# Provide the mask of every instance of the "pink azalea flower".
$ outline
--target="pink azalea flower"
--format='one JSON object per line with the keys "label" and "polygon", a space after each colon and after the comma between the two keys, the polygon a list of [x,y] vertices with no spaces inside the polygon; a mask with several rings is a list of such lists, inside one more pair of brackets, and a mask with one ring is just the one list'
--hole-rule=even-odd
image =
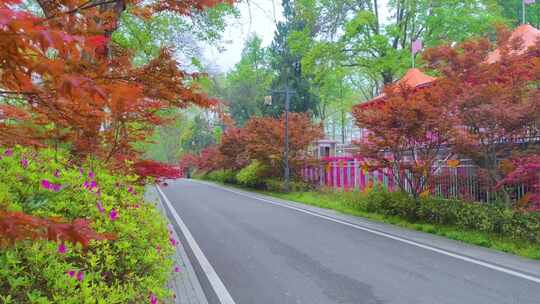
{"label": "pink azalea flower", "polygon": [[67,249],[64,243],[61,243],[58,247],[57,252],[60,254],[66,254],[67,250]]}
{"label": "pink azalea flower", "polygon": [[51,185],[50,181],[49,181],[45,179],[41,181],[41,186],[46,189],[49,190],[50,190],[51,186]]}
{"label": "pink azalea flower", "polygon": [[84,279],[84,272],[80,271],[77,273],[76,279],[79,281],[83,281]]}
{"label": "pink azalea flower", "polygon": [[109,213],[109,217],[111,221],[115,221],[118,217],[118,211],[117,213],[116,209],[112,209]]}
{"label": "pink azalea flower", "polygon": [[100,213],[104,213],[105,211],[105,210],[100,202],[98,202],[97,201],[96,206]]}
{"label": "pink azalea flower", "polygon": [[55,192],[59,192],[61,189],[61,185],[59,184],[52,184],[50,189]]}
{"label": "pink azalea flower", "polygon": [[158,300],[156,296],[152,294],[150,297],[150,303],[153,304],[157,304],[158,302]]}
{"label": "pink azalea flower", "polygon": [[25,158],[24,157],[21,161],[21,166],[25,169],[27,168],[29,163],[27,159]]}
{"label": "pink azalea flower", "polygon": [[12,149],[8,149],[4,152],[5,156],[7,156],[9,157],[13,155],[13,151]]}

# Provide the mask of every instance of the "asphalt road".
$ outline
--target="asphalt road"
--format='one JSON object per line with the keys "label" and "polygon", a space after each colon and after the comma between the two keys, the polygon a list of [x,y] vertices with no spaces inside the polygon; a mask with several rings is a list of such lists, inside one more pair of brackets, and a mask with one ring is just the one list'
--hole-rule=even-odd
{"label": "asphalt road", "polygon": [[407,303],[414,304],[455,303],[490,304],[503,303],[540,304],[540,284],[529,280],[408,244],[305,213],[274,205],[212,186],[187,180],[179,180],[171,184],[163,190],[237,304],[284,304],[293,303],[316,304],[336,303],[373,304]]}

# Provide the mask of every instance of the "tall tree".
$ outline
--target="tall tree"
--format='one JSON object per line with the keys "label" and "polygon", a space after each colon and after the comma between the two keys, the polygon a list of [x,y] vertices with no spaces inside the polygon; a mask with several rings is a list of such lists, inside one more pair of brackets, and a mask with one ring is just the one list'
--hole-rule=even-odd
{"label": "tall tree", "polygon": [[[510,22],[512,26],[517,26],[523,22],[523,0],[497,0],[497,4],[500,6],[503,16],[507,18]],[[525,10],[526,22],[536,27],[540,27],[540,3],[534,3],[532,4],[525,5]]]}
{"label": "tall tree", "polygon": [[[290,89],[295,91],[290,100],[290,109],[294,112],[308,112],[312,115],[318,113],[318,96],[314,95],[311,90],[312,83],[310,79],[302,73],[302,57],[291,50],[290,41],[290,34],[296,31],[307,32],[309,36],[313,31],[297,11],[295,0],[283,0],[283,4],[285,21],[278,23],[271,49],[273,61],[273,67],[276,71],[277,75],[272,84],[272,91],[276,92],[280,92],[284,90],[286,86]],[[279,117],[284,110],[285,94],[281,93],[276,93],[274,97],[275,102],[267,109],[267,113]]]}
{"label": "tall tree", "polygon": [[375,0],[359,1],[299,0],[302,4],[303,15],[313,19],[313,23],[318,30],[317,35],[308,36],[304,33],[298,32],[296,41],[301,41],[305,53],[303,64],[311,70],[318,69],[321,64],[325,66],[341,66],[350,67],[349,74],[356,74],[357,82],[364,86],[364,94],[367,100],[377,93],[377,89],[396,80],[406,69],[411,67],[411,41],[421,38],[427,47],[435,46],[443,42],[458,42],[471,36],[484,34],[492,30],[493,23],[504,21],[494,0],[455,0],[443,1],[421,0],[389,0],[387,8],[381,7],[380,1]]}
{"label": "tall tree", "polygon": [[232,71],[229,72],[226,77],[226,96],[224,96],[229,106],[229,110],[232,117],[238,125],[242,125],[253,116],[260,116],[265,111],[264,96],[268,94],[273,77],[273,71],[270,65],[270,54],[267,48],[262,47],[262,40],[256,36],[252,36],[246,41],[240,62],[236,64]]}

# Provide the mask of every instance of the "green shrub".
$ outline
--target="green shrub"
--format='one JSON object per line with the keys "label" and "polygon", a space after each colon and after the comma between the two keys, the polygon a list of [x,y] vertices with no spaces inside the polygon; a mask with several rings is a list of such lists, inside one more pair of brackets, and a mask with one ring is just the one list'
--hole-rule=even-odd
{"label": "green shrub", "polygon": [[239,184],[247,187],[256,188],[260,188],[265,185],[263,180],[266,169],[258,160],[253,160],[249,165],[242,169],[237,173],[236,178]]}
{"label": "green shrub", "polygon": [[235,184],[237,183],[236,176],[235,172],[231,170],[217,170],[209,173],[205,175],[204,179],[220,183],[224,183]]}
{"label": "green shrub", "polygon": [[[151,203],[143,202],[144,187],[135,185],[136,176],[114,175],[95,163],[85,163],[80,167],[69,164],[65,155],[57,155],[51,149],[37,152],[17,148],[12,152],[0,150],[0,210],[21,211],[39,217],[58,217],[67,220],[86,218],[92,221],[91,227],[99,233],[112,233],[116,238],[112,241],[92,241],[84,251],[79,244],[66,243],[67,253],[59,253],[59,243],[45,240],[27,240],[3,247],[0,251],[0,295],[3,303],[146,303],[151,293],[161,299],[170,298],[171,294],[165,287],[173,267],[171,257],[173,249],[164,218]],[[43,180],[62,187],[52,191],[43,186]],[[117,212],[117,218],[110,216],[113,209]]]}
{"label": "green shrub", "polygon": [[396,216],[412,222],[418,222],[452,226],[464,229],[492,233],[518,240],[540,243],[540,212],[528,212],[509,209],[499,205],[472,203],[433,197],[423,198],[417,201],[404,192],[389,192],[384,189],[375,188],[364,192],[355,191],[345,192],[337,191],[326,193],[346,206],[365,212],[375,213],[387,216]]}
{"label": "green shrub", "polygon": [[[285,183],[283,180],[277,179],[266,179],[265,181],[264,179],[264,184],[267,190],[271,192],[284,192],[285,190]],[[289,182],[289,191],[292,192],[300,192],[309,191],[313,189],[313,188],[310,184],[300,181],[296,181],[294,180]]]}

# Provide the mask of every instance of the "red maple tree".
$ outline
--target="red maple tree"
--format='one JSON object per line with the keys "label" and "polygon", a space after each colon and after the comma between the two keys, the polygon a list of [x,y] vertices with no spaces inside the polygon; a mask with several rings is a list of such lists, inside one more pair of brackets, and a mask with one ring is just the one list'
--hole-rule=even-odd
{"label": "red maple tree", "polygon": [[[275,177],[282,177],[285,155],[285,122],[284,115],[279,119],[268,117],[254,117],[249,120],[244,127],[246,131],[246,144],[245,149],[250,160],[257,160],[270,169]],[[311,157],[308,153],[308,147],[313,141],[323,137],[322,126],[312,123],[308,115],[304,113],[289,113],[289,164],[293,174],[298,173],[301,168]]]}
{"label": "red maple tree", "polygon": [[[504,178],[506,173],[500,165],[502,159],[511,158],[514,152],[532,144],[539,135],[538,124],[540,113],[539,92],[534,84],[540,77],[540,58],[537,50],[540,46],[540,41],[532,48],[521,52],[523,41],[518,37],[510,39],[511,35],[507,29],[501,27],[497,45],[491,43],[486,39],[469,40],[456,47],[445,45],[427,51],[424,56],[430,67],[442,72],[441,82],[445,83],[447,95],[451,97],[452,109],[461,130],[460,136],[455,138],[453,149],[458,153],[473,160],[481,169],[481,176],[484,176],[488,191],[492,191]],[[511,203],[509,194],[504,187],[498,189],[506,202]],[[496,46],[499,58],[495,62],[488,60],[492,51]]]}
{"label": "red maple tree", "polygon": [[385,88],[385,101],[375,106],[366,108],[359,105],[353,109],[353,115],[356,119],[358,126],[366,130],[366,137],[359,143],[362,155],[366,158],[366,169],[373,170],[388,169],[400,190],[410,192],[414,198],[418,198],[422,192],[426,191],[437,169],[435,165],[438,159],[449,151],[445,148],[452,143],[455,133],[455,121],[451,114],[451,105],[444,84],[435,81],[427,87],[420,89],[410,87],[405,84],[390,85]]}
{"label": "red maple tree", "polygon": [[96,1],[74,0],[38,0],[44,16],[37,16],[20,8],[21,0],[0,1],[0,145],[18,144],[39,146],[50,145],[68,147],[75,155],[84,156],[91,154],[109,162],[117,160],[134,159],[140,154],[133,146],[134,142],[144,140],[155,126],[167,122],[159,116],[160,110],[191,105],[207,106],[216,103],[197,88],[192,79],[199,75],[181,71],[169,50],[163,49],[157,58],[143,66],[133,66],[130,52],[114,44],[111,39],[112,33],[118,29],[120,15],[127,10],[143,18],[165,11],[186,15],[224,1],[215,0],[143,1],[132,0]]}

